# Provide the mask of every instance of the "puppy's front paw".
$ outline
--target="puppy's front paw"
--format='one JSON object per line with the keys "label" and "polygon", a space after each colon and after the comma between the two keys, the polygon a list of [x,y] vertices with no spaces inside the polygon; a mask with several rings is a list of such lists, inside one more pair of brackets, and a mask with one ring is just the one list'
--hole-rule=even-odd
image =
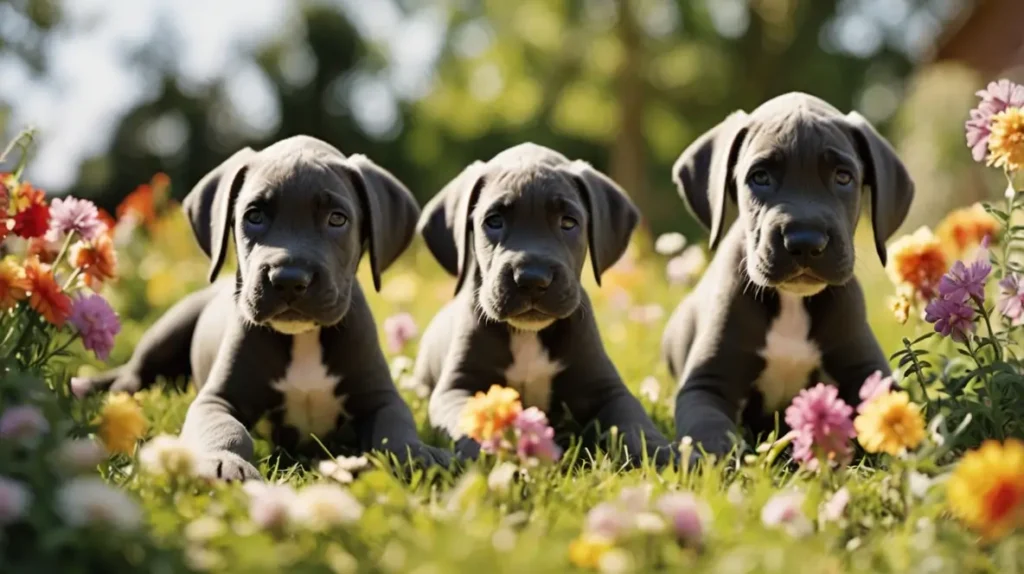
{"label": "puppy's front paw", "polygon": [[452,467],[452,453],[429,445],[422,445],[412,451],[415,458],[428,465],[437,465],[446,468]]}
{"label": "puppy's front paw", "polygon": [[261,473],[250,463],[234,453],[226,451],[205,454],[201,459],[197,468],[199,476],[211,479],[233,481],[238,480],[242,481],[249,480],[263,480]]}
{"label": "puppy's front paw", "polygon": [[73,377],[68,384],[73,395],[80,398],[103,391],[134,393],[140,390],[142,386],[141,379],[133,372],[123,369],[117,369],[90,377]]}

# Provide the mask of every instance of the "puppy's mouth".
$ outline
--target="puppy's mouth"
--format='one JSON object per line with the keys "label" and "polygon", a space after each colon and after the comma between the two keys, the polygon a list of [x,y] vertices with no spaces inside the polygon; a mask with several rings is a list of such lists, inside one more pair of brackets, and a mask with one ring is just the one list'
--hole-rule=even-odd
{"label": "puppy's mouth", "polygon": [[559,318],[547,313],[531,307],[525,311],[510,316],[505,319],[505,322],[517,330],[534,332],[542,330],[555,322]]}
{"label": "puppy's mouth", "polygon": [[829,285],[828,281],[822,278],[809,269],[802,269],[792,276],[783,281],[779,282],[775,287],[779,290],[804,297],[814,295],[821,292]]}
{"label": "puppy's mouth", "polygon": [[321,325],[318,322],[302,312],[291,308],[287,308],[266,321],[266,324],[276,331],[285,334],[294,335],[304,333],[316,329]]}

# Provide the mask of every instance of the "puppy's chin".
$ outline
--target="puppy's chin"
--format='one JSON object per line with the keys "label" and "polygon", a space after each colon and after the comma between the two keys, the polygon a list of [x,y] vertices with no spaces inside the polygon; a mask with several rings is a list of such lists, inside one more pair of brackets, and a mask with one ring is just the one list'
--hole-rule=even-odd
{"label": "puppy's chin", "polygon": [[824,290],[829,285],[826,283],[815,283],[799,281],[780,282],[776,287],[779,291],[800,297],[809,297],[817,294]]}
{"label": "puppy's chin", "polygon": [[552,325],[558,319],[551,317],[544,317],[534,316],[532,317],[515,317],[506,319],[505,322],[515,330],[526,332],[538,332]]}
{"label": "puppy's chin", "polygon": [[271,328],[280,333],[288,335],[297,335],[309,332],[319,328],[317,323],[309,321],[272,320],[267,323]]}

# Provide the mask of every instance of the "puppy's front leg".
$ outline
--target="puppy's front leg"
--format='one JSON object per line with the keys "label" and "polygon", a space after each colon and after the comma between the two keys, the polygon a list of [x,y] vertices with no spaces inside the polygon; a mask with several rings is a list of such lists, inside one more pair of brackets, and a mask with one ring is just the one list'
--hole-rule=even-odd
{"label": "puppy's front leg", "polygon": [[480,456],[480,444],[461,432],[459,422],[466,404],[473,394],[471,391],[451,385],[441,385],[431,394],[429,406],[429,416],[432,424],[436,427],[445,430],[449,436],[455,439],[454,449],[458,457],[465,460],[474,460]]}
{"label": "puppy's front leg", "polygon": [[403,465],[410,457],[428,464],[436,464],[447,467],[451,461],[450,455],[439,449],[424,444],[418,436],[414,419],[408,406],[395,390],[384,390],[366,398],[375,404],[354,419],[354,423],[362,451],[383,450],[393,453]]}
{"label": "puppy's front leg", "polygon": [[677,454],[669,442],[657,429],[639,401],[620,383],[620,389],[616,390],[597,412],[594,418],[604,432],[615,427],[621,436],[631,463],[636,464],[641,460],[641,453],[645,453],[659,468],[668,465]]}
{"label": "puppy's front leg", "polygon": [[864,322],[859,328],[855,328],[856,333],[841,344],[827,351],[823,358],[823,369],[838,385],[840,397],[848,404],[856,408],[861,401],[860,390],[865,380],[876,371],[880,371],[883,376],[890,376],[891,370],[888,361],[868,325]]}

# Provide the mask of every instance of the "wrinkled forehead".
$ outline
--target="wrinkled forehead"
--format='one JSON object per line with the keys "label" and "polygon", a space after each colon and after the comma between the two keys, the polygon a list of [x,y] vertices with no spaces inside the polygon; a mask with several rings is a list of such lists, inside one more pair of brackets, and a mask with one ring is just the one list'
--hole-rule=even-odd
{"label": "wrinkled forehead", "polygon": [[567,175],[548,168],[533,169],[526,168],[515,170],[504,169],[487,175],[479,200],[478,205],[485,208],[501,205],[507,208],[553,211],[582,210],[582,205],[579,191]]}
{"label": "wrinkled forehead", "polygon": [[355,201],[354,190],[348,179],[322,163],[309,158],[292,156],[284,158],[274,158],[253,162],[250,166],[238,202],[257,202],[272,203],[282,206],[292,206],[306,208],[335,203],[350,204]]}
{"label": "wrinkled forehead", "polygon": [[860,162],[855,144],[845,120],[841,116],[809,109],[800,108],[783,111],[775,110],[759,110],[753,114],[743,150],[738,162],[745,167],[763,161],[795,167],[817,168],[824,161],[831,164],[845,164],[849,167],[860,169]]}

